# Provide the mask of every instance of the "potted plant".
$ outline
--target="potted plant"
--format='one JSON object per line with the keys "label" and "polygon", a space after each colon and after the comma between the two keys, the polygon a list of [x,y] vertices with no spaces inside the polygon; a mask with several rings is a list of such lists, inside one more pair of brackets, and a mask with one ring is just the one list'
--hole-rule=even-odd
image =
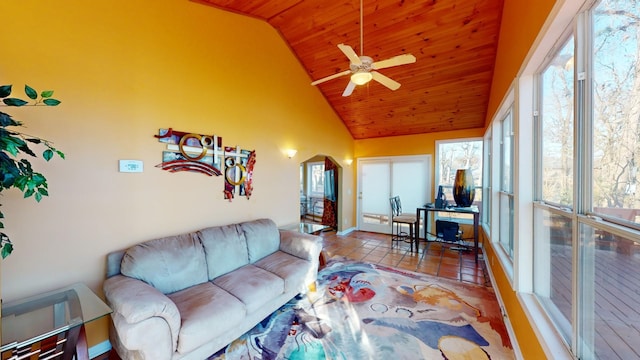
{"label": "potted plant", "polygon": [[[14,119],[7,113],[0,111],[0,193],[6,189],[17,188],[24,194],[24,198],[32,197],[38,202],[48,194],[48,188],[47,179],[40,173],[35,171],[25,155],[33,157],[38,157],[31,149],[30,145],[44,147],[42,157],[47,161],[51,160],[56,154],[64,160],[64,153],[54,148],[51,142],[35,136],[26,134],[19,131],[23,123]],[[53,90],[38,92],[26,84],[24,89],[27,100],[11,96],[12,90],[12,85],[2,85],[0,89],[1,106],[6,107],[39,106],[56,106],[60,104],[59,100],[52,98]],[[0,211],[0,253],[3,259],[13,251],[13,244],[7,235],[3,232],[4,226],[1,220],[5,215]]]}

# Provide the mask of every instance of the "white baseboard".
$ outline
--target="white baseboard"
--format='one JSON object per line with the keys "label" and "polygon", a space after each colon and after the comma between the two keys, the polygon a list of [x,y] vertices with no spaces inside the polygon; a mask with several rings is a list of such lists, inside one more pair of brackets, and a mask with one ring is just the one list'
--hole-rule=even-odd
{"label": "white baseboard", "polygon": [[98,356],[110,351],[112,347],[109,340],[106,340],[88,349],[89,357],[90,359],[94,359]]}
{"label": "white baseboard", "polygon": [[492,286],[497,298],[501,311],[503,315],[502,317],[506,327],[514,352],[516,359],[524,359],[520,348],[518,344],[516,336],[509,318],[506,313],[505,307],[501,297],[499,289],[496,285],[496,283],[491,267],[489,266],[488,259],[484,257],[485,267],[488,271]]}
{"label": "white baseboard", "polygon": [[352,227],[345,230],[337,232],[336,234],[342,236],[347,235],[352,232],[356,230],[356,228]]}

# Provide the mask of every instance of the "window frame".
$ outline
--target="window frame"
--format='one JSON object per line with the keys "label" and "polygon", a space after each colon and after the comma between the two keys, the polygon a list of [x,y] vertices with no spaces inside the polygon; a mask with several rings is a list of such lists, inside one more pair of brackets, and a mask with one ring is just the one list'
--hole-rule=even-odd
{"label": "window frame", "polygon": [[[446,189],[453,189],[453,181],[450,185],[440,184],[441,173],[440,166],[441,146],[447,144],[478,143],[480,153],[478,157],[480,164],[480,176],[479,183],[474,177],[474,182],[478,183],[475,187],[475,203],[480,195],[482,203],[479,207],[481,222],[484,222],[483,218],[484,198],[483,188],[484,176],[484,137],[470,137],[468,138],[461,138],[445,140],[437,140],[435,143],[435,150],[436,154],[435,159],[434,185],[433,194],[437,194],[439,186],[441,185]],[[473,217],[464,215],[459,216],[454,220],[462,224],[473,224]],[[434,218],[451,217],[451,214],[446,215],[441,213],[436,212]],[[452,196],[447,198],[447,202],[455,206],[455,202]]]}

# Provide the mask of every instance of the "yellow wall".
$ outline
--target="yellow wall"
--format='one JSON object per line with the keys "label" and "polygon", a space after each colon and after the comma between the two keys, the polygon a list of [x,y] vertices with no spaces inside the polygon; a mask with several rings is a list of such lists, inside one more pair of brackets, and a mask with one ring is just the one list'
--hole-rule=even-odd
{"label": "yellow wall", "polygon": [[[505,0],[504,6],[496,61],[486,122],[488,125],[517,74],[526,56],[543,24],[555,3],[555,0],[524,1],[515,0]],[[489,239],[484,241],[486,254],[489,264],[496,264],[491,268],[495,281],[495,285],[499,292],[510,322],[514,329],[518,344],[525,359],[542,359],[546,358],[542,348],[525,314],[516,294],[513,290],[506,274],[498,263],[493,245]]]}
{"label": "yellow wall", "polygon": [[[38,204],[33,199],[23,200],[18,190],[4,191],[1,200],[7,232],[17,247],[13,254],[2,262],[2,299],[8,301],[82,281],[102,296],[106,253],[152,238],[196,230],[200,228],[263,217],[273,218],[279,226],[299,222],[299,162],[320,153],[340,161],[353,157],[353,139],[332,110],[277,32],[264,22],[184,0],[117,0],[98,2],[59,0],[52,4],[34,0],[3,0],[0,4],[0,19],[5,29],[0,52],[0,84],[13,84],[18,94],[26,83],[39,90],[52,89],[63,104],[55,108],[1,108],[29,126],[25,131],[53,141],[68,156],[45,164],[40,157],[32,164],[48,178],[50,195]],[[161,127],[222,136],[224,145],[257,150],[257,161],[254,173],[254,193],[250,200],[238,196],[232,203],[223,199],[223,178],[191,173],[169,173],[156,168],[164,148],[153,136]],[[118,159],[143,159],[145,172],[136,174],[118,173]],[[89,329],[90,346],[107,338],[106,321]],[[354,177],[351,168],[343,165],[343,183],[351,186]],[[345,217],[352,218],[353,200],[342,195],[346,203],[342,210]],[[283,151],[288,148],[299,149],[295,158],[289,160]]]}

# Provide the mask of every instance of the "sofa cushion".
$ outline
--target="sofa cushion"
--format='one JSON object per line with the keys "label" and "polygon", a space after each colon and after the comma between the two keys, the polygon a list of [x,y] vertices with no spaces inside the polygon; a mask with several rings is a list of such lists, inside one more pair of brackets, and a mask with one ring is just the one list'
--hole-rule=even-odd
{"label": "sofa cushion", "polygon": [[261,219],[253,221],[241,223],[240,226],[246,238],[249,258],[249,263],[253,263],[273,253],[279,249],[280,241],[280,234],[275,223],[269,219]]}
{"label": "sofa cushion", "polygon": [[187,353],[206,343],[211,341],[244,320],[246,313],[246,308],[242,302],[224,290],[209,282],[207,282],[169,295],[168,296],[176,305],[181,315],[182,323],[179,333],[177,351],[183,354]]}
{"label": "sofa cushion", "polygon": [[207,274],[207,268],[204,251],[198,237],[193,233],[189,233],[152,240],[139,244],[128,249],[123,256],[120,270],[122,274],[146,282],[165,294],[171,293],[208,281]]}
{"label": "sofa cushion", "polygon": [[245,305],[249,314],[259,308],[264,304],[276,297],[284,293],[284,280],[276,275],[253,265],[247,265],[230,273],[221,276],[213,280],[213,284],[217,285],[242,301]]}
{"label": "sofa cushion", "polygon": [[226,226],[212,227],[201,230],[198,232],[204,248],[207,263],[209,280],[213,279],[248,264],[249,260],[245,236],[239,226],[235,225],[228,225]]}
{"label": "sofa cushion", "polygon": [[254,263],[254,265],[275,274],[284,280],[284,291],[289,292],[293,291],[298,292],[306,292],[306,282],[308,277],[312,277],[313,272],[312,263],[311,261],[304,260],[281,251],[278,251]]}

